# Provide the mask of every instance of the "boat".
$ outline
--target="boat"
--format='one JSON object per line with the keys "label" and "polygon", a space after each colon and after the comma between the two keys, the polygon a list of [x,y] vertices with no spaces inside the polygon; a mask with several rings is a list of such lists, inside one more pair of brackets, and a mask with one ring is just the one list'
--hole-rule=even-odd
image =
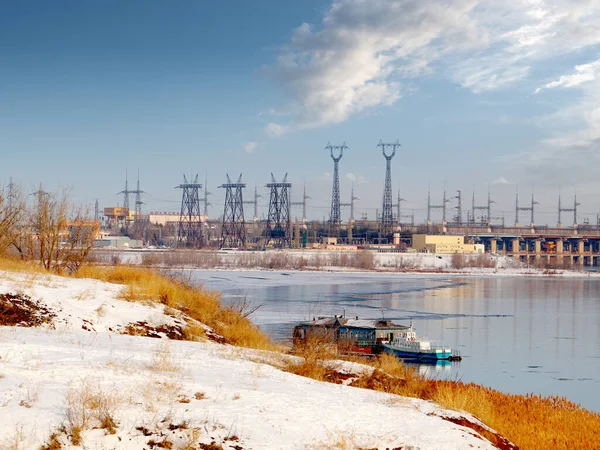
{"label": "boat", "polygon": [[322,342],[336,345],[338,353],[345,354],[353,354],[374,355],[383,352],[382,344],[393,340],[395,336],[409,328],[405,325],[396,324],[389,320],[379,319],[370,319],[348,318],[343,315],[330,317],[328,316],[314,317],[312,321],[302,322],[295,326],[293,336],[294,346],[300,345],[310,337],[316,337]]}
{"label": "boat", "polygon": [[411,322],[410,326],[396,334],[393,340],[382,344],[384,352],[395,355],[400,358],[421,361],[459,361],[462,359],[458,351],[442,344],[433,343],[426,338],[417,336]]}

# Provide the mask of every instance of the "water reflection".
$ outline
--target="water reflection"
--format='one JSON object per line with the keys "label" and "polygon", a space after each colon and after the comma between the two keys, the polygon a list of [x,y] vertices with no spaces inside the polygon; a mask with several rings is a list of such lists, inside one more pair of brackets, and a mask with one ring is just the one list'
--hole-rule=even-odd
{"label": "water reflection", "polygon": [[402,324],[412,320],[419,334],[461,350],[463,363],[422,368],[430,375],[480,383],[508,392],[563,395],[591,409],[600,410],[600,322],[599,281],[588,279],[516,278],[494,277],[487,278],[431,277],[398,275],[380,276],[293,273],[273,285],[256,282],[249,286],[244,279],[232,277],[226,282],[210,282],[210,272],[197,272],[198,279],[225,292],[225,299],[245,294],[254,304],[263,304],[252,319],[277,339],[283,341],[289,339],[293,325],[298,321],[321,315],[343,314],[368,318],[386,317]]}

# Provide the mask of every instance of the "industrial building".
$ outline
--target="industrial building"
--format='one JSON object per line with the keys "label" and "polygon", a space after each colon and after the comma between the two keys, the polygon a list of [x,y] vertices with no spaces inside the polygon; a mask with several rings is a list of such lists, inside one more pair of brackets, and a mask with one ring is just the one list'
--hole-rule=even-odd
{"label": "industrial building", "polygon": [[136,211],[130,209],[125,207],[105,207],[104,210],[104,215],[107,219],[107,224],[109,227],[115,225],[120,225],[126,222],[133,222],[136,217]]}
{"label": "industrial building", "polygon": [[[159,225],[166,226],[167,224],[171,224],[178,225],[180,220],[180,212],[152,212],[147,216],[146,216],[150,224],[155,225]],[[200,215],[202,216],[192,216],[192,220],[196,221],[205,222],[207,221],[207,216]]]}
{"label": "industrial building", "polygon": [[484,253],[485,248],[483,244],[466,244],[464,241],[464,236],[453,235],[439,235],[413,234],[412,239],[412,248],[418,252],[422,252],[440,254],[451,254],[455,253],[470,254]]}

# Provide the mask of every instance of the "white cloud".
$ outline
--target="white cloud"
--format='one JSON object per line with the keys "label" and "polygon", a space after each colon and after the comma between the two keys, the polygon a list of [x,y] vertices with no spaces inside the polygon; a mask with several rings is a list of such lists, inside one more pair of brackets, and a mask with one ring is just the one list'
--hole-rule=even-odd
{"label": "white cloud", "polygon": [[596,80],[596,71],[600,69],[600,60],[593,61],[595,62],[575,66],[574,73],[562,76],[556,81],[550,82],[541,87],[536,89],[535,93],[539,93],[542,89],[550,89],[558,87],[566,87],[566,88],[579,86],[583,83]]}
{"label": "white cloud", "polygon": [[351,181],[356,183],[361,184],[365,183],[365,179],[364,176],[358,175],[353,174],[355,173],[346,173],[345,176],[345,178]]}
{"label": "white cloud", "polygon": [[287,132],[289,127],[284,126],[276,123],[269,123],[265,128],[264,130],[267,135],[271,137],[277,137],[282,135],[286,133]]}
{"label": "white cloud", "polygon": [[248,142],[242,146],[242,148],[245,152],[250,153],[251,153],[257,148],[258,144],[255,142]]}
{"label": "white cloud", "polygon": [[493,181],[492,182],[493,185],[504,184],[510,184],[508,180],[501,176]]}
{"label": "white cloud", "polygon": [[600,0],[530,0],[517,2],[512,0],[334,0],[318,27],[305,23],[294,30],[291,41],[281,53],[270,71],[282,86],[291,102],[283,108],[292,113],[290,124],[268,124],[265,130],[266,134],[278,136],[288,131],[344,121],[353,114],[369,109],[393,104],[403,96],[406,84],[419,77],[440,72],[465,88],[477,93],[508,86],[528,76],[536,63],[600,43],[600,34],[597,30]]}
{"label": "white cloud", "polygon": [[321,175],[321,179],[325,181],[331,180],[332,178],[332,174],[329,172],[325,172]]}

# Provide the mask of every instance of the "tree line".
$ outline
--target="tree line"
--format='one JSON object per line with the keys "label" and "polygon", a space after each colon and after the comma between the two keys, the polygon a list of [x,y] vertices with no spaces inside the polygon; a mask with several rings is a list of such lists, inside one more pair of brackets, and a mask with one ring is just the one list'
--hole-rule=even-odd
{"label": "tree line", "polygon": [[99,223],[91,219],[89,208],[74,205],[70,200],[67,190],[63,190],[50,193],[42,191],[41,186],[39,191],[28,197],[14,188],[8,196],[4,191],[0,192],[0,256],[17,258],[38,263],[47,270],[59,273],[77,271],[92,249],[100,227]]}

